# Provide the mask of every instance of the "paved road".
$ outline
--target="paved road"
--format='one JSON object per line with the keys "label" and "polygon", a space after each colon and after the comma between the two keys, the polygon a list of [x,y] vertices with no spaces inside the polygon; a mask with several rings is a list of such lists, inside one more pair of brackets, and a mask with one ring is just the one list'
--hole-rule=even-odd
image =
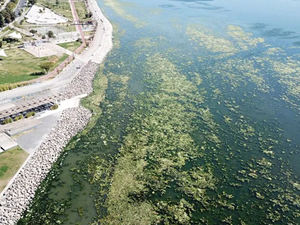
{"label": "paved road", "polygon": [[26,0],[19,0],[18,4],[15,9],[14,11],[16,16],[18,16],[21,9],[25,7],[26,6],[26,2],[25,4]]}
{"label": "paved road", "polygon": [[113,45],[112,40],[112,36],[113,28],[109,21],[107,19],[103,14],[98,6],[98,4],[96,0],[88,0],[88,4],[93,14],[93,20],[97,22],[98,25],[95,33],[93,41],[89,46],[85,53],[86,55],[86,60],[91,60],[96,63],[102,63],[104,59],[107,54],[111,49]]}

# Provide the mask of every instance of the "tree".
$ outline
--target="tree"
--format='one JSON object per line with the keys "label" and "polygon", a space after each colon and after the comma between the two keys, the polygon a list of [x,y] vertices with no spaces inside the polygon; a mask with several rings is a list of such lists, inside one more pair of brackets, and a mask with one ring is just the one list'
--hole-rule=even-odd
{"label": "tree", "polygon": [[13,11],[8,11],[10,15],[11,21],[14,21],[16,17],[15,12]]}
{"label": "tree", "polygon": [[51,30],[47,32],[47,34],[49,38],[53,38],[54,36],[53,30],[52,32]]}
{"label": "tree", "polygon": [[59,4],[59,0],[56,0],[56,6],[60,5]]}
{"label": "tree", "polygon": [[10,23],[12,20],[11,15],[6,9],[1,12],[1,13],[4,18],[5,22],[6,23]]}
{"label": "tree", "polygon": [[0,48],[2,48],[3,43],[4,42],[0,41]]}
{"label": "tree", "polygon": [[85,14],[86,19],[87,18],[91,18],[93,16],[92,12],[89,12]]}
{"label": "tree", "polygon": [[12,2],[9,2],[6,6],[7,11],[12,12],[13,12],[13,11],[16,6],[16,4]]}
{"label": "tree", "polygon": [[0,28],[4,27],[5,23],[4,18],[1,13],[0,16]]}
{"label": "tree", "polygon": [[29,4],[34,5],[37,1],[38,0],[29,0]]}
{"label": "tree", "polygon": [[37,33],[37,30],[31,29],[29,32],[33,34]]}
{"label": "tree", "polygon": [[45,61],[47,62],[44,62],[39,65],[41,69],[46,71],[47,74],[53,65],[53,62],[49,61]]}

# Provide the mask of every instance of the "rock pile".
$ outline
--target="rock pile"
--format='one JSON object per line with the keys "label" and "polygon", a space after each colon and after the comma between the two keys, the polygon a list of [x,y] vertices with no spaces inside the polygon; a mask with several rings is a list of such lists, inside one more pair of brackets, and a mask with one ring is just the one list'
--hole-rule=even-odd
{"label": "rock pile", "polygon": [[52,164],[57,160],[61,152],[71,138],[86,126],[91,116],[90,111],[82,107],[71,108],[64,111],[54,127],[43,142],[26,163],[19,172],[12,183],[3,196],[0,201],[0,225],[10,225],[16,223],[33,198],[36,190],[51,168]]}
{"label": "rock pile", "polygon": [[97,71],[99,67],[99,64],[91,62],[88,62],[85,67],[82,68],[82,69],[72,80],[65,88],[62,94],[63,96],[63,100],[71,98],[79,95],[86,94],[90,94],[93,90],[92,86],[92,82]]}

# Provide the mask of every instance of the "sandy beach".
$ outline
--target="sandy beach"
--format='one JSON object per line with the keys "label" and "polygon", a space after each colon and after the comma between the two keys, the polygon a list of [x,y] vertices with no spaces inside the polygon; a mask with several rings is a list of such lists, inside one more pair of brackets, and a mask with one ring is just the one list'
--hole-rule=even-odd
{"label": "sandy beach", "polygon": [[85,64],[80,71],[62,91],[63,100],[61,103],[60,117],[48,134],[46,134],[40,144],[29,157],[0,195],[0,225],[7,225],[15,224],[21,217],[23,212],[26,210],[34,196],[35,191],[51,169],[52,164],[56,161],[62,151],[72,137],[82,130],[87,124],[91,116],[90,111],[82,107],[78,104],[78,100],[92,92],[92,82],[95,74],[99,68],[99,64],[102,63],[107,55],[111,50],[113,46],[112,37],[113,29],[111,24],[101,11],[96,1],[92,0],[88,0],[90,9],[93,14],[93,19],[97,21],[98,26],[93,40],[85,51],[77,57],[84,59]]}

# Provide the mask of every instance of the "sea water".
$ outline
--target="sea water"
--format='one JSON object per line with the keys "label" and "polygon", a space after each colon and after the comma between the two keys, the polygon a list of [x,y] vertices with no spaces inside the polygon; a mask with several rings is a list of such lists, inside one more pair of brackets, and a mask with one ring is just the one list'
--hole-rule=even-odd
{"label": "sea water", "polygon": [[[96,80],[103,79],[108,81],[104,98],[99,105],[100,112],[96,116],[98,121],[85,132],[74,138],[38,191],[32,205],[18,224],[288,224],[300,224],[299,140],[300,54],[300,2],[291,0],[256,0],[252,1],[222,0],[158,0],[152,1],[130,0],[104,0],[97,2],[114,26],[114,48],[97,75]],[[100,88],[98,82],[94,89]]]}

